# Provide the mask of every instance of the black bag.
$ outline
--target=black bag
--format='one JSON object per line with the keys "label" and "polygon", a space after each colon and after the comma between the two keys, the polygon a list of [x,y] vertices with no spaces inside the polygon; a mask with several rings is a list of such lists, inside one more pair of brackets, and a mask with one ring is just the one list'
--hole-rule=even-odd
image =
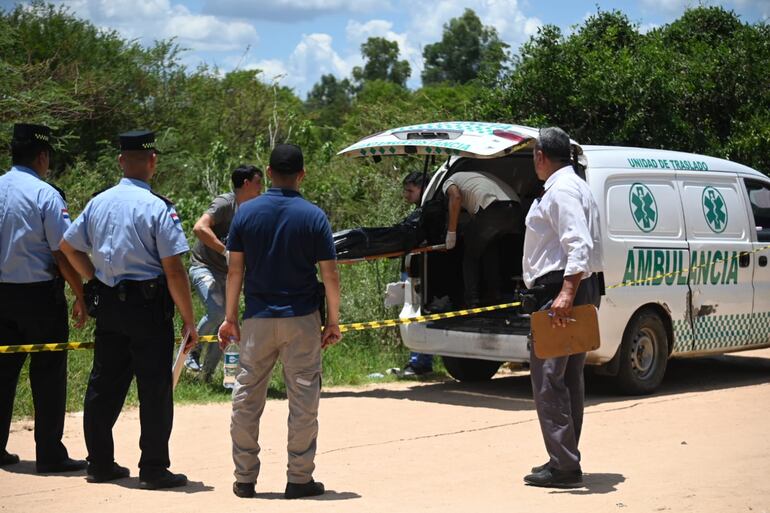
{"label": "black bag", "polygon": [[419,244],[417,226],[413,224],[399,224],[391,227],[355,228],[334,233],[333,238],[338,259],[352,259],[375,255],[411,250]]}

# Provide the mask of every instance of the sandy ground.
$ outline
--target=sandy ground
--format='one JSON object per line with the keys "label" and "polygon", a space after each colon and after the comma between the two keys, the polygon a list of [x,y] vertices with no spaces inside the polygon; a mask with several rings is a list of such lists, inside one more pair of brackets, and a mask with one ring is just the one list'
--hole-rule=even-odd
{"label": "sandy ground", "polygon": [[[132,478],[108,484],[87,484],[82,474],[40,476],[33,473],[34,445],[30,422],[14,423],[8,449],[21,455],[22,463],[0,470],[0,512],[235,512],[258,511],[297,512],[484,512],[488,511],[585,512],[770,512],[770,349],[732,355],[671,362],[664,384],[657,395],[639,398],[618,397],[604,381],[590,380],[582,448],[586,487],[575,490],[552,490],[523,486],[522,475],[545,458],[527,373],[502,372],[491,382],[475,385],[446,382],[376,384],[361,388],[324,390],[321,408],[316,476],[330,491],[321,498],[291,501],[281,499],[285,480],[286,400],[269,401],[262,422],[262,474],[258,480],[258,499],[237,499],[232,493],[228,404],[177,407],[172,442],[172,470],[188,474],[191,484],[175,491],[146,491],[137,489],[138,410],[126,410],[115,428],[117,461],[131,468]],[[65,440],[73,457],[85,457],[80,415],[74,413],[67,418]]]}

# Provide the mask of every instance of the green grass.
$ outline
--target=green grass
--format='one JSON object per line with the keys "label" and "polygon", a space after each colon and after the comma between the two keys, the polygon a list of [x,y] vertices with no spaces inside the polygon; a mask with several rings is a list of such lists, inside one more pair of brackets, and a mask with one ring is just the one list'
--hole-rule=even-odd
{"label": "green grass", "polygon": [[[386,381],[393,378],[387,377],[373,380],[366,377],[371,373],[384,373],[387,368],[404,366],[410,351],[402,345],[396,327],[369,331],[345,333],[340,343],[325,350],[323,356],[323,386],[346,385],[356,385],[372,381]],[[399,309],[382,307],[382,294],[385,278],[397,276],[397,261],[351,266],[342,269],[343,291],[342,322],[355,322],[397,317]],[[198,380],[195,374],[184,371],[175,392],[176,404],[191,403],[223,402],[230,400],[230,391],[222,387],[222,370],[221,363],[211,382],[205,383]],[[88,350],[69,351],[68,369],[67,411],[80,411],[83,407],[83,400],[92,364],[92,351]],[[14,418],[32,417],[33,407],[28,375],[29,359],[28,357],[19,380],[14,408]],[[285,396],[285,390],[280,363],[273,372],[268,395],[273,398]],[[70,340],[86,342],[93,340],[94,321],[90,320],[84,329],[71,329]],[[135,382],[131,385],[125,404],[131,406],[138,404]],[[194,294],[196,318],[200,318],[203,312],[201,304]]]}
{"label": "green grass", "polygon": [[[386,369],[393,367],[402,367],[408,359],[409,350],[401,345],[383,344],[377,341],[378,337],[387,338],[393,336],[385,332],[395,329],[390,328],[370,334],[349,334],[338,344],[324,351],[323,358],[323,386],[346,385],[356,385],[371,381],[366,375],[376,372],[384,373]],[[197,375],[185,370],[175,391],[175,400],[176,404],[193,403],[226,402],[230,400],[230,391],[222,387],[222,370],[221,363],[211,382],[206,383],[197,379]],[[89,350],[69,351],[68,360],[68,376],[67,411],[80,411],[83,407],[83,400],[92,363],[93,352]],[[32,397],[28,379],[29,357],[19,379],[14,407],[14,418],[30,417],[33,413]],[[283,382],[281,365],[278,363],[273,373],[268,393],[271,398],[285,398],[285,387]],[[137,391],[133,382],[126,400],[126,405],[132,406],[138,404]],[[90,341],[92,337],[71,337],[71,340]]]}

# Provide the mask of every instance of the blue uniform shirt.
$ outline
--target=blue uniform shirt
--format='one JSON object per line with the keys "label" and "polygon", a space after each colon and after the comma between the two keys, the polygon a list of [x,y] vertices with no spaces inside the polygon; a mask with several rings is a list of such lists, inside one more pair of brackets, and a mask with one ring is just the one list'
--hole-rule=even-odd
{"label": "blue uniform shirt", "polygon": [[114,286],[122,280],[149,280],[164,274],[160,259],[186,252],[189,248],[178,216],[174,208],[152,193],[149,184],[137,179],[123,178],[117,185],[91,199],[81,214],[64,234],[64,239],[77,250],[90,253],[94,264],[96,277],[105,285]]}
{"label": "blue uniform shirt", "polygon": [[31,169],[21,166],[15,166],[0,178],[0,282],[9,283],[27,283],[49,281],[55,278],[57,272],[52,252],[59,249],[59,244],[64,233],[71,224],[65,201],[58,191],[44,181]]}
{"label": "blue uniform shirt", "polygon": [[326,216],[321,209],[302,198],[299,192],[285,189],[271,188],[264,194],[240,205],[231,225],[228,241],[228,250],[244,253],[245,267],[245,306],[244,319],[255,317],[293,317],[311,314],[319,308],[318,286],[316,265],[319,261],[332,260],[336,258],[331,228]]}

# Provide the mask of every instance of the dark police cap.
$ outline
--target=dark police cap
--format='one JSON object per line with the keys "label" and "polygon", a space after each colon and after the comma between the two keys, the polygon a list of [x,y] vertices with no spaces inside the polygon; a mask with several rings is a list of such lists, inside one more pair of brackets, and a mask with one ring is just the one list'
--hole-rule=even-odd
{"label": "dark police cap", "polygon": [[14,124],[12,142],[13,145],[21,145],[35,143],[42,143],[52,148],[52,142],[51,129],[44,125],[19,123]]}
{"label": "dark police cap", "polygon": [[121,151],[152,150],[159,153],[155,146],[155,136],[154,132],[146,130],[134,130],[119,135],[120,141],[120,147]]}
{"label": "dark police cap", "polygon": [[302,152],[298,146],[291,144],[280,144],[275,146],[270,156],[270,160],[269,164],[271,169],[280,173],[289,174],[294,174],[304,169],[304,160]]}

